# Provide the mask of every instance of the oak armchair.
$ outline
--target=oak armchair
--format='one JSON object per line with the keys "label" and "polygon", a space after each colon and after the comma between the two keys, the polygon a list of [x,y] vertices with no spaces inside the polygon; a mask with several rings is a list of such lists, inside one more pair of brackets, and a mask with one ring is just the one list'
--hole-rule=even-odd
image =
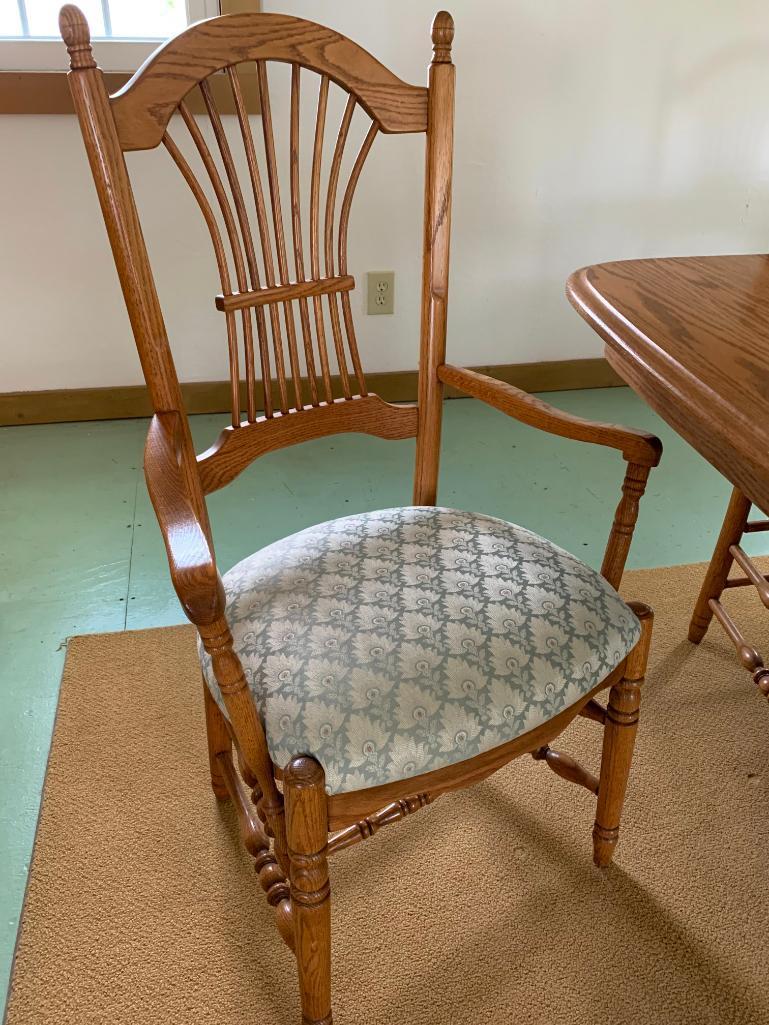
{"label": "oak armchair", "polygon": [[[593,841],[596,864],[607,865],[615,849],[634,740],[652,620],[648,607],[624,604],[617,593],[648,472],[659,461],[660,445],[651,435],[574,418],[506,384],[445,364],[454,86],[452,18],[443,11],[434,18],[428,87],[407,86],[357,45],[321,25],[275,14],[235,14],[198,23],[161,47],[120,92],[110,97],[91,53],[88,26],[79,9],[62,8],[61,31],[70,55],[70,85],[155,414],[146,440],[145,473],[180,603],[199,632],[211,781],[217,798],[235,803],[243,838],[285,941],[296,955],[305,1025],[331,1023],[329,857],[450,791],[481,780],[515,757],[528,753],[597,796]],[[628,466],[600,575],[539,535],[498,519],[436,507],[443,384],[450,384],[535,428],[619,449]],[[368,391],[356,341],[347,258],[348,224],[355,186],[378,133],[421,132],[426,136],[424,265],[418,404],[395,406]],[[418,441],[412,506],[345,517],[301,532],[257,552],[220,578],[204,499],[265,452],[346,430]],[[199,206],[214,249],[230,363],[233,420],[207,452],[195,454],[123,154],[163,145]],[[290,236],[284,223],[268,70],[274,61],[290,65],[290,120],[287,152]],[[598,778],[548,745],[579,714],[603,726],[603,754]],[[317,85],[309,198],[300,191],[301,89],[307,80]],[[258,147],[243,103],[238,64],[256,61],[262,137]],[[229,82],[236,119],[226,131],[207,79],[221,71]],[[363,119],[362,141],[339,202],[342,157],[354,118]],[[341,88],[345,104],[336,140],[326,147],[325,129],[331,91]],[[203,129],[184,99],[198,89],[207,113]],[[237,140],[248,176],[242,183],[233,150]],[[594,697],[608,688],[608,706]],[[302,242],[309,234],[309,268]]]}

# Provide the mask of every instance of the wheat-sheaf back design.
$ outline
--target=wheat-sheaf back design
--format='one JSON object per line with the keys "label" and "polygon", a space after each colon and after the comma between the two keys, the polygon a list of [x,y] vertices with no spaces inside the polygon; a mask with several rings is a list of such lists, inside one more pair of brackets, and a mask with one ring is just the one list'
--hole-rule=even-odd
{"label": "wheat-sheaf back design", "polygon": [[[87,23],[77,7],[62,8],[61,27],[71,58],[70,80],[137,343],[156,411],[184,409],[124,160],[125,152],[164,147],[191,191],[209,234],[218,270],[218,290],[212,297],[222,315],[229,357],[232,424],[196,462],[204,494],[225,485],[257,456],[286,444],[343,431],[361,431],[389,439],[417,436],[420,416],[415,406],[393,406],[368,391],[358,346],[350,294],[356,284],[348,269],[347,242],[353,200],[365,163],[379,134],[427,132],[429,153],[430,90],[401,81],[361,47],[328,28],[295,17],[261,13],[228,15],[197,23],[160,47],[117,94],[108,97],[92,54]],[[449,63],[452,25],[447,14],[433,29],[434,63]],[[288,90],[287,103],[271,95],[278,77]],[[273,112],[286,107],[288,125],[278,124]],[[423,352],[431,318],[423,313]],[[248,116],[255,101],[261,117]]]}
{"label": "wheat-sheaf back design", "polygon": [[[320,77],[311,187],[309,193],[310,218],[309,263],[305,263],[302,224],[303,199],[299,173],[299,126],[301,67],[293,63],[291,70],[290,169],[290,239],[286,239],[266,62],[257,62],[257,75],[266,171],[263,177],[236,67],[226,68],[247,161],[250,189],[258,232],[253,229],[232,151],[207,78],[198,85],[224,173],[224,180],[197,120],[184,99],[179,106],[180,114],[209,178],[225,230],[224,238],[202,186],[168,130],[161,139],[192,191],[204,217],[215,250],[222,291],[216,301],[226,320],[233,394],[233,425],[239,424],[239,371],[238,320],[242,331],[248,422],[256,421],[255,365],[258,361],[263,387],[265,417],[343,398],[367,394],[356,341],[349,296],[355,282],[347,273],[346,237],[354,188],[379,126],[372,122],[350,174],[339,213],[337,209],[341,162],[357,100],[351,95],[347,101],[333,154],[324,202],[320,188],[329,78]],[[322,299],[326,300],[341,395],[334,396]]]}

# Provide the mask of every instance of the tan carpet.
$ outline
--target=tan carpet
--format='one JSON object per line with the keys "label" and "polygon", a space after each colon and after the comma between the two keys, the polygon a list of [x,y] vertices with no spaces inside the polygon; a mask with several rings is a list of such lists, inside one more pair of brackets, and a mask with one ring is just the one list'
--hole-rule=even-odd
{"label": "tan carpet", "polygon": [[[573,1025],[769,1022],[769,989],[766,978],[769,913],[769,711],[716,628],[698,651],[685,640],[685,627],[702,568],[681,567],[629,574],[625,592],[656,605],[656,637],[624,829],[615,867],[601,873],[589,861],[593,798],[528,759],[513,763],[484,784],[454,795],[333,860],[335,1017],[337,1024],[558,1023]],[[298,1025],[298,1001],[291,955],[281,944],[228,812],[221,815],[208,788],[199,681],[191,627],[76,638],[70,645],[10,1003],[8,1025]],[[753,593],[731,593],[742,624],[754,642],[767,641],[767,619]],[[595,767],[600,728],[581,720],[561,744]]]}

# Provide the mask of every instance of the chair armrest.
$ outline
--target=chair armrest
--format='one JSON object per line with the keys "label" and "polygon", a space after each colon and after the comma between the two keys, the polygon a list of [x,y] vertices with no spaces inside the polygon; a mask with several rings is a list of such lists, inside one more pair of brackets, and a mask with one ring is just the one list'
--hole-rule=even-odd
{"label": "chair armrest", "polygon": [[559,436],[606,446],[620,450],[626,461],[648,467],[656,466],[661,458],[662,445],[659,439],[649,433],[619,426],[586,420],[551,406],[538,398],[511,385],[471,370],[444,364],[437,371],[440,380],[526,424]]}
{"label": "chair armrest", "polygon": [[195,625],[208,625],[223,615],[225,601],[223,585],[216,566],[213,550],[205,527],[196,511],[192,493],[183,469],[182,420],[179,412],[161,412],[152,417],[145,446],[144,467],[148,490],[166,547],[173,584],[186,615]]}

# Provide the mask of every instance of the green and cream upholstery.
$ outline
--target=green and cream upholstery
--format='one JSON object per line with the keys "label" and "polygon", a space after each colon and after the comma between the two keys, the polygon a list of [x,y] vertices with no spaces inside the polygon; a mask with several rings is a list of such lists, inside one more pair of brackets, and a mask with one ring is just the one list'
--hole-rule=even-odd
{"label": "green and cream upholstery", "polygon": [[[281,769],[297,753],[313,754],[324,767],[329,794],[347,792],[395,781],[457,763],[520,736],[575,703],[611,672],[637,642],[641,631],[635,615],[599,574],[556,545],[521,527],[489,516],[443,508],[405,507],[350,516],[311,527],[271,545],[239,563],[224,576],[229,623],[251,692],[264,722],[271,757]],[[207,654],[200,648],[204,674],[217,702],[224,708]]]}

